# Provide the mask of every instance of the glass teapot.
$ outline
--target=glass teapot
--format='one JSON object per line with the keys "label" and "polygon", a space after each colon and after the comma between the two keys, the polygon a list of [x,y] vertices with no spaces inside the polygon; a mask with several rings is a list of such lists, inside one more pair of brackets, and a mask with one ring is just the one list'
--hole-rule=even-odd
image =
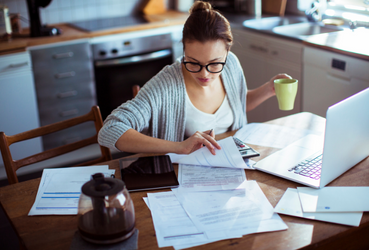
{"label": "glass teapot", "polygon": [[113,178],[105,178],[103,174],[98,173],[93,175],[92,174],[92,179],[83,185],[78,207],[78,227],[81,237],[90,243],[105,244],[109,244],[118,242],[129,238],[135,231],[135,216],[133,203],[123,181]]}

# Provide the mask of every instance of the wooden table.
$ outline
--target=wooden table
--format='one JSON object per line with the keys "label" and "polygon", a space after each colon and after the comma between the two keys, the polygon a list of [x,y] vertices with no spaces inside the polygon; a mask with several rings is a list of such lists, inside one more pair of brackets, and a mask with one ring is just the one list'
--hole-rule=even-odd
{"label": "wooden table", "polygon": [[[288,230],[248,235],[239,238],[220,241],[192,248],[195,249],[300,249],[369,249],[369,213],[364,213],[361,223],[359,227],[353,227],[281,215],[281,217],[288,226]],[[77,229],[77,216],[26,216],[35,200],[40,178],[24,182],[0,188],[0,201],[18,235],[28,249],[69,249],[73,237]],[[136,215],[136,226],[139,230],[139,239],[138,243],[139,249],[158,249],[152,218],[150,212],[142,198],[147,196],[147,192],[134,192],[130,194],[134,204]],[[296,188],[299,184],[258,171],[246,170],[247,180],[256,180],[272,205],[276,205],[288,187]],[[300,113],[274,120],[267,123],[314,130],[322,132],[324,129],[325,119],[310,113]],[[328,186],[369,186],[369,157],[332,182]],[[254,146],[262,154],[256,161],[279,149]],[[119,169],[117,160],[106,162],[110,169]],[[217,140],[233,134],[231,132],[221,135]],[[120,179],[120,172],[116,170],[116,176]],[[168,191],[164,189],[158,191]]]}

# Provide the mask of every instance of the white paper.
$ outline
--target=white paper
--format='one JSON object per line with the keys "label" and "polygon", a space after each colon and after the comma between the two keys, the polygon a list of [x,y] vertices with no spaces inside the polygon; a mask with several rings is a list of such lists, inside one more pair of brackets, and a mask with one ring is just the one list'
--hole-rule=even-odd
{"label": "white paper", "polygon": [[226,168],[218,167],[200,166],[183,164],[179,164],[178,173],[178,180],[180,184],[180,188],[185,188],[189,191],[204,191],[225,190],[241,188],[245,188],[243,184],[246,180],[246,175],[244,169],[234,168]]}
{"label": "white paper", "polygon": [[308,219],[324,221],[352,226],[359,226],[360,224],[363,213],[361,212],[325,212],[309,213],[303,212],[300,201],[299,196],[297,189],[288,188],[278,203],[274,210],[277,213],[289,215]]}
{"label": "white paper", "polygon": [[147,197],[143,197],[144,202],[145,202],[149,209],[150,209],[150,205]]}
{"label": "white paper", "polygon": [[297,188],[302,206],[304,212],[358,212],[369,211],[369,198],[368,200],[369,187],[325,187],[321,189],[316,189],[305,187],[299,187]]}
{"label": "white paper", "polygon": [[257,162],[253,160],[252,160],[249,158],[244,158],[244,161],[247,166],[248,167],[244,169],[254,170],[256,169],[255,166]]}
{"label": "white paper", "polygon": [[227,237],[234,237],[245,234],[244,226],[254,222],[258,225],[262,220],[271,219],[273,215],[273,208],[261,190],[256,181],[248,181],[245,189],[220,191],[200,192],[184,192],[179,189],[173,190],[182,205],[198,229],[206,233],[208,238]]}
{"label": "white paper", "polygon": [[[269,231],[286,230],[287,226],[280,217],[272,212],[273,209],[268,201],[255,181],[250,181],[245,187],[253,198],[258,199],[258,202],[251,199],[247,200],[256,204],[261,207],[267,203],[268,209],[272,215],[264,216],[269,219],[259,220],[253,216],[246,224],[244,220],[233,223],[232,228],[208,231],[206,234],[196,226],[188,215],[188,212],[183,207],[174,194],[174,192],[178,192],[179,189],[175,189],[171,192],[152,193],[148,193],[148,198],[143,198],[150,210],[153,218],[154,226],[159,247],[172,246],[176,249],[182,249],[196,246],[212,242],[230,238],[242,237],[242,235]],[[212,193],[214,202],[218,199],[223,199],[226,191],[218,191],[216,192],[195,192],[190,194],[203,193]],[[240,193],[245,194],[245,188]],[[229,211],[232,217],[234,211]],[[199,205],[197,209],[204,209]],[[256,217],[263,217],[263,215],[256,215]],[[227,217],[218,219],[228,219]],[[212,217],[215,218],[217,214]],[[238,198],[231,195],[234,198]]]}
{"label": "white paper", "polygon": [[314,133],[313,131],[304,129],[299,129],[282,126],[272,124],[258,123],[250,123],[238,130],[234,136],[245,142],[246,144],[250,144],[276,148],[283,148],[297,140],[309,134]]}
{"label": "white paper", "polygon": [[81,192],[81,189],[84,184],[91,179],[91,175],[98,173],[102,173],[108,177],[115,173],[115,170],[109,170],[107,165],[102,166],[78,167],[51,169],[44,169],[35,201],[28,215],[72,215],[78,213],[78,203]]}
{"label": "white paper", "polygon": [[180,159],[181,159],[186,156],[188,155],[186,154],[179,154],[171,153],[167,153],[167,154],[170,158],[172,163],[178,163]]}
{"label": "white paper", "polygon": [[240,224],[235,227],[235,228],[231,229],[231,231],[235,231],[236,230],[242,232],[243,235],[246,235],[256,233],[266,232],[277,231],[286,230],[289,228],[288,227],[280,217],[278,214],[274,213],[270,219],[264,219],[260,221],[254,221],[250,222],[247,224]]}
{"label": "white paper", "polygon": [[[168,153],[167,155],[171,158],[171,162],[174,163],[179,163],[179,160],[188,155],[183,154],[180,154]],[[245,169],[252,170],[255,170],[255,167],[256,161],[253,160],[249,158],[243,158],[244,161],[246,165],[247,166],[243,168]]]}
{"label": "white paper", "polygon": [[207,166],[225,167],[234,168],[240,168],[244,169],[249,167],[245,163],[232,137],[228,137],[224,139],[219,141],[218,142],[222,149],[221,150],[215,149],[216,155],[211,154],[208,148],[204,147],[199,149],[184,157],[179,159],[178,163],[185,164]]}
{"label": "white paper", "polygon": [[[148,204],[149,202],[152,216],[157,239],[159,248],[160,247],[176,246],[176,249],[184,248],[213,242],[207,238],[206,235],[195,226],[177,199],[173,192],[161,192],[159,193],[148,193]],[[223,237],[216,240],[224,239]]]}

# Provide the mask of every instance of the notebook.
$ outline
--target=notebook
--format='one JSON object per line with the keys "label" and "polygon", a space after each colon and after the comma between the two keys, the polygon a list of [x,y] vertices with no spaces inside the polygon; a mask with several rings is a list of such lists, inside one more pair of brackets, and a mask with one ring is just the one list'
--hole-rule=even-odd
{"label": "notebook", "polygon": [[[369,155],[369,88],[360,92],[329,107],[326,114],[326,122],[324,139],[319,136],[310,134],[258,162],[255,166],[256,169],[293,181],[315,188],[322,188],[364,159]],[[309,158],[313,158],[322,153],[321,164],[320,177],[313,176],[314,178],[295,173],[292,169],[300,163]]]}
{"label": "notebook", "polygon": [[122,180],[125,184],[128,191],[136,191],[157,189],[178,187],[179,185],[176,174],[169,156],[165,155],[159,156],[140,157],[132,158],[123,158],[119,160],[120,167]]}

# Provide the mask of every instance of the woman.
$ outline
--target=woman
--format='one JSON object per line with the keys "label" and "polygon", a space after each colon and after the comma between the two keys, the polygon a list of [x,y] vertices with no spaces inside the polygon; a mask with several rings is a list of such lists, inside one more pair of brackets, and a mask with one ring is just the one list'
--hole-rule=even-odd
{"label": "woman", "polygon": [[253,109],[272,96],[275,95],[273,81],[278,78],[291,78],[285,74],[280,74],[274,77],[268,82],[253,90],[247,90],[246,83],[241,66],[237,58],[230,50],[233,40],[229,22],[219,13],[213,10],[208,2],[196,1],[191,8],[189,17],[184,25],[183,38],[184,56],[171,65],[167,66],[142,87],[134,99],[123,104],[113,111],[106,119],[102,128],[99,133],[99,143],[104,146],[122,151],[136,153],[167,153],[188,154],[206,145],[213,155],[216,149],[220,149],[219,144],[214,140],[215,132],[220,133],[241,128],[247,123],[246,112]]}

